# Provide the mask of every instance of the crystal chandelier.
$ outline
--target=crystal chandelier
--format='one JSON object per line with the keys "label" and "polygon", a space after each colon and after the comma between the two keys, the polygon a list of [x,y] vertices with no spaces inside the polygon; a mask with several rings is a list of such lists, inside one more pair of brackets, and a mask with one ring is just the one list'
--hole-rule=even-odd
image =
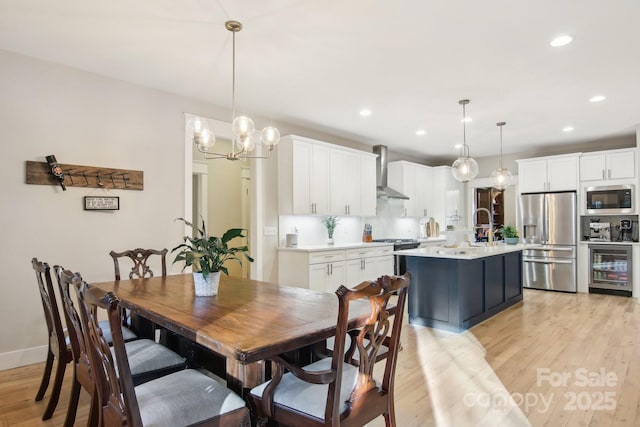
{"label": "crystal chandelier", "polygon": [[500,122],[496,123],[500,130],[500,153],[499,168],[492,171],[491,175],[492,179],[492,186],[499,190],[503,190],[512,185],[512,176],[511,172],[507,169],[503,167],[502,140],[502,129],[506,122]]}
{"label": "crystal chandelier", "polygon": [[469,157],[469,149],[466,143],[466,105],[470,102],[467,98],[459,101],[459,103],[463,108],[463,144],[460,150],[460,155],[456,161],[452,164],[452,173],[454,178],[459,181],[466,182],[476,177],[479,170],[477,162],[473,158]]}
{"label": "crystal chandelier", "polygon": [[[280,133],[275,127],[269,126],[264,128],[261,132],[259,136],[255,135],[255,126],[252,120],[248,116],[242,115],[236,117],[235,112],[235,37],[236,33],[242,30],[242,23],[235,21],[227,21],[225,24],[226,29],[232,32],[232,130],[233,137],[232,144],[232,151],[227,153],[218,153],[212,150],[215,143],[215,135],[208,127],[205,120],[199,117],[196,117],[190,121],[190,125],[193,130],[193,140],[199,152],[204,154],[205,159],[220,159],[224,158],[228,160],[244,160],[248,158],[268,158],[276,145],[279,141],[280,137]],[[267,150],[267,156],[249,155],[255,148],[258,137]]]}

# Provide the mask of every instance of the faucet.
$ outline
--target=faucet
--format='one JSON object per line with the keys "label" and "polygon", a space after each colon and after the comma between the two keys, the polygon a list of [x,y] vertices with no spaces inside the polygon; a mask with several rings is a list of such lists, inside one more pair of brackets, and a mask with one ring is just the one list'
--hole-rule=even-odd
{"label": "faucet", "polygon": [[487,213],[489,221],[489,227],[488,244],[489,246],[493,246],[493,239],[494,235],[493,226],[493,220],[491,212],[488,209],[484,208],[477,208],[473,213],[472,218],[475,218],[475,214],[480,211],[483,211]]}

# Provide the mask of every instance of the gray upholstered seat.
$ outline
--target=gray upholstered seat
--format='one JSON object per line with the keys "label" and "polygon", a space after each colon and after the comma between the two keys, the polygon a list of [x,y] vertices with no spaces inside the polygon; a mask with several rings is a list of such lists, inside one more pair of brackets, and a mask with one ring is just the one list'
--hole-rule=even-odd
{"label": "gray upholstered seat", "polygon": [[[273,397],[275,403],[312,416],[320,420],[324,420],[328,384],[313,384],[303,381],[290,373],[286,373],[283,377],[276,390]],[[340,398],[341,404],[340,413],[347,409],[346,401],[348,400],[357,380],[358,371],[357,367],[347,363],[343,364],[341,394]],[[320,371],[330,369],[332,360],[331,358],[325,358],[304,367],[305,371]],[[268,381],[250,390],[252,395],[261,398],[264,390],[271,381]]]}
{"label": "gray upholstered seat", "polygon": [[[108,344],[112,344],[113,341],[112,338],[108,320],[99,321],[99,325],[103,331],[104,337]],[[122,329],[123,337],[124,341],[128,341],[135,340],[138,336],[128,328],[122,325]]]}
{"label": "gray upholstered seat", "polygon": [[[134,377],[138,375],[149,373],[173,367],[177,368],[186,366],[186,359],[169,349],[149,339],[140,339],[125,343],[125,348],[129,362],[131,373]],[[111,349],[112,355],[115,355],[113,347]]]}
{"label": "gray upholstered seat", "polygon": [[135,387],[135,391],[144,427],[171,427],[196,424],[201,421],[214,418],[218,415],[245,408],[245,402],[237,395],[211,378],[195,370],[187,369],[160,378]]}

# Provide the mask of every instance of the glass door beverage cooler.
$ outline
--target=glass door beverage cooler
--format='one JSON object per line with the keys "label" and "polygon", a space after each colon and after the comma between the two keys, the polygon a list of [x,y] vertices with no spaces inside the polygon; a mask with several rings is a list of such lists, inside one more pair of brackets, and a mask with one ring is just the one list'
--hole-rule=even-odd
{"label": "glass door beverage cooler", "polygon": [[604,293],[625,296],[632,296],[632,245],[589,245],[590,259],[590,269],[589,292],[598,293]]}

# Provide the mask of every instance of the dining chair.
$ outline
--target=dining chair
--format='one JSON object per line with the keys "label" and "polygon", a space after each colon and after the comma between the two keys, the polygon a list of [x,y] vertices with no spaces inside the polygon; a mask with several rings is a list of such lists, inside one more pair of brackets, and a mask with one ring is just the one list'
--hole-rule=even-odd
{"label": "dining chair", "polygon": [[53,384],[47,405],[41,419],[46,420],[51,418],[58,403],[66,367],[73,359],[72,350],[68,344],[58,307],[53,285],[50,266],[46,262],[41,262],[36,258],[32,258],[32,266],[35,271],[40,295],[43,307],[48,334],[48,347],[46,363],[41,382],[35,400],[39,402],[43,399],[50,382],[54,360],[57,359],[56,371]]}
{"label": "dining chair", "polygon": [[[109,255],[113,258],[115,276],[115,280],[121,280],[120,263],[120,258],[128,258],[131,262],[132,266],[128,276],[129,279],[150,277],[154,277],[154,273],[151,269],[148,263],[150,258],[155,255],[160,256],[161,266],[161,274],[163,278],[167,275],[166,256],[168,252],[167,247],[161,250],[137,248],[120,252],[110,251]],[[177,346],[174,338],[164,329],[158,327],[145,319],[140,319],[133,315],[126,309],[123,318],[123,324],[134,328],[141,337],[155,339],[155,333],[158,329],[161,331],[160,342],[175,350]]]}
{"label": "dining chair", "polygon": [[[126,350],[119,327],[122,322],[118,296],[111,292],[103,294],[97,289],[89,287],[86,282],[82,282],[80,293],[80,309],[83,326],[87,332],[89,351],[94,368],[93,373],[96,382],[101,424],[105,427],[124,426],[140,427],[146,425],[174,427],[195,425],[202,426],[250,426],[249,412],[242,398],[217,381],[194,369],[186,369],[136,386],[132,379],[131,356]],[[97,308],[106,310],[114,339],[112,352],[104,339],[102,330],[99,326],[96,316]]]}
{"label": "dining chair", "polygon": [[[54,266],[55,274],[57,278],[64,309],[68,330],[68,335],[73,355],[74,367],[74,377],[71,390],[71,395],[64,427],[70,427],[74,424],[81,387],[86,390],[92,398],[90,409],[88,425],[97,427],[99,410],[98,405],[98,397],[95,391],[95,374],[89,354],[89,347],[85,330],[77,310],[79,291],[82,281],[80,274],[65,270],[60,266]],[[124,347],[129,356],[133,380],[136,385],[186,368],[186,360],[182,357],[165,347],[149,339],[139,339],[131,341],[125,341],[124,329],[120,323],[118,336],[125,342]],[[109,345],[113,343],[112,329],[107,319],[98,323],[108,330],[101,338]]]}
{"label": "dining chair", "polygon": [[[411,275],[406,273],[402,276],[384,276],[373,282],[364,282],[352,289],[340,286],[336,292],[338,299],[338,312],[333,355],[303,367],[296,366],[279,356],[273,358],[273,376],[271,380],[256,387],[250,392],[255,404],[260,425],[265,425],[269,419],[286,426],[361,426],[383,414],[387,427],[395,425],[394,394],[394,381],[405,303]],[[345,361],[345,344],[347,333],[350,302],[367,297],[371,308],[370,316],[355,340],[359,355],[358,367]],[[378,353],[383,343],[388,344],[388,352],[384,364],[384,374],[381,381],[374,380],[373,371]],[[389,299],[396,293],[397,297],[393,316],[388,307]]]}
{"label": "dining chair", "polygon": [[122,252],[116,252],[112,250],[109,254],[112,258],[114,263],[115,275],[116,280],[121,280],[121,277],[119,261],[120,258],[129,258],[133,264],[128,276],[131,279],[136,278],[153,277],[154,275],[148,264],[149,258],[153,255],[158,255],[161,259],[162,277],[167,276],[166,255],[169,250],[165,248],[161,250],[136,248],[132,250],[126,250]]}

